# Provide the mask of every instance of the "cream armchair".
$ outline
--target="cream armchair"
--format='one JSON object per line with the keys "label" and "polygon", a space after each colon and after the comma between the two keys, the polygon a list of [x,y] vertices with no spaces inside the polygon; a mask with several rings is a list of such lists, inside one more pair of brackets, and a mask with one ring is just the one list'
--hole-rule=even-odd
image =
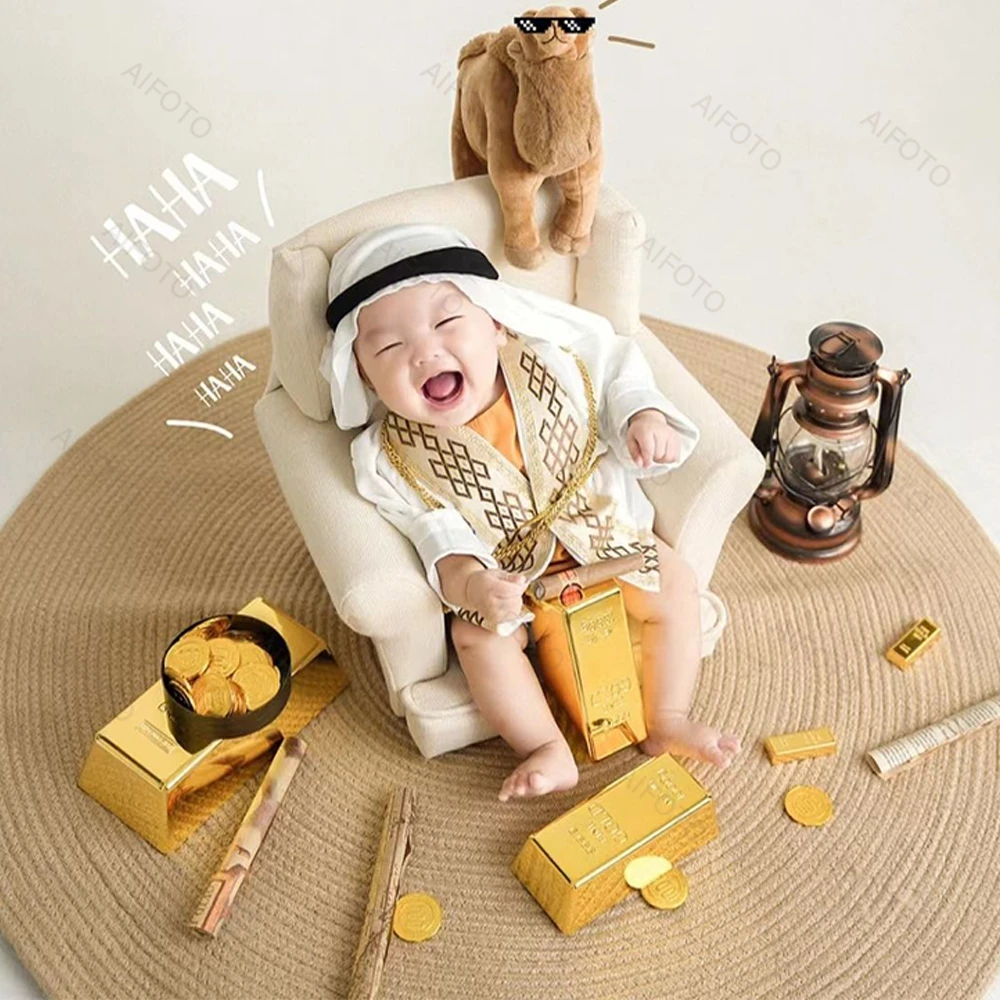
{"label": "cream armchair", "polygon": [[[545,265],[533,272],[510,266],[502,252],[503,223],[497,198],[487,175],[427,187],[402,191],[349,209],[314,225],[273,249],[269,294],[272,359],[265,391],[254,407],[256,422],[287,502],[341,619],[352,629],[371,638],[385,679],[390,706],[397,716],[403,716],[418,748],[428,758],[498,735],[475,705],[445,629],[445,618],[412,544],[356,492],[349,446],[355,431],[341,431],[333,420],[329,386],[317,369],[327,335],[325,316],[330,261],[338,248],[364,228],[420,220],[461,229],[491,258],[503,280],[569,301],[606,316],[619,334],[637,338],[660,387],[701,429],[699,445],[680,468],[640,482],[656,509],[655,530],[693,565],[700,583],[704,656],[711,653],[728,619],[725,605],[707,589],[726,534],[763,475],[765,462],[744,433],[656,336],[640,322],[640,269],[644,219],[612,188],[602,185],[590,250],[581,258],[560,256],[550,249]],[[558,207],[556,190],[544,183],[538,194],[541,225],[546,234]]]}

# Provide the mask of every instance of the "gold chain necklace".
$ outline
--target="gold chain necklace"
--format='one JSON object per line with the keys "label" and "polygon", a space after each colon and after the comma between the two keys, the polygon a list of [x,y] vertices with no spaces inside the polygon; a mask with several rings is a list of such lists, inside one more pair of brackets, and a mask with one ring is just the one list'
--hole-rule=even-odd
{"label": "gold chain necklace", "polygon": [[[546,508],[520,524],[515,531],[515,538],[505,543],[498,543],[493,552],[494,557],[501,566],[511,554],[531,544],[558,518],[573,496],[589,477],[597,460],[592,458],[597,442],[597,411],[593,388],[589,373],[580,357],[573,355],[584,382],[588,407],[588,437],[584,452],[571,477]],[[425,489],[389,440],[387,423],[384,419],[380,431],[381,443],[391,464],[432,510],[445,506]],[[526,528],[527,534],[517,537]]]}

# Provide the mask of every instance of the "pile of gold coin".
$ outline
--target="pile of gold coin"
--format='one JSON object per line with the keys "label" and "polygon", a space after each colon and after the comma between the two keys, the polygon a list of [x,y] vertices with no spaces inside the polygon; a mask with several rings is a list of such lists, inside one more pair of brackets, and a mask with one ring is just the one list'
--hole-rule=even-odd
{"label": "pile of gold coin", "polygon": [[278,692],[280,685],[280,673],[266,649],[258,645],[252,632],[230,629],[230,617],[220,616],[203,623],[182,635],[167,651],[164,661],[165,682],[179,702],[201,715],[220,717],[253,711],[271,700]]}
{"label": "pile of gold coin", "polygon": [[688,899],[688,883],[685,875],[666,858],[656,855],[647,855],[635,859],[626,866],[625,877],[626,883],[633,888],[639,889],[645,901],[656,909],[677,909]]}
{"label": "pile of gold coin", "polygon": [[407,941],[416,942],[427,940],[437,933],[442,924],[442,911],[439,903],[434,897],[428,894],[416,892],[403,895],[397,900],[393,917],[393,931],[399,937]]}

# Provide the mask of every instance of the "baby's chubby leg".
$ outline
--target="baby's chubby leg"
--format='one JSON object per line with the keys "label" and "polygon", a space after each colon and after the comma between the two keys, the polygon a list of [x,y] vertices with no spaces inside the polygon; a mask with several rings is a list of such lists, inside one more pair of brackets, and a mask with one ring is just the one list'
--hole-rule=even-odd
{"label": "baby's chubby leg", "polygon": [[452,615],[451,636],[474,701],[487,719],[519,756],[528,757],[504,781],[498,796],[502,802],[512,797],[535,796],[572,787],[578,782],[578,771],[572,752],[553,718],[532,665],[523,651],[527,643],[527,629],[523,624],[511,635],[505,637]]}
{"label": "baby's chubby leg", "polygon": [[647,739],[640,746],[650,756],[669,752],[710,762],[721,767],[728,766],[740,748],[739,738],[688,718],[701,660],[701,627],[697,579],[691,566],[658,536],[654,536],[657,544],[660,576],[660,591],[650,592],[620,581],[627,612],[641,623],[643,701],[647,728]]}

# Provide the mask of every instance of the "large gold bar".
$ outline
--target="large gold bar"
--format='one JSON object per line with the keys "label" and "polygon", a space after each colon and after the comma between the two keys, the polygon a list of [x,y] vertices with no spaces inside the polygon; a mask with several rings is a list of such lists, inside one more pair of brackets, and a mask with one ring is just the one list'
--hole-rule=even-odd
{"label": "large gold bar", "polygon": [[537,618],[534,626],[542,637],[537,645],[537,659],[543,684],[562,707],[576,731],[582,735],[590,759],[597,761],[625,747],[643,741],[647,736],[634,644],[629,632],[627,613],[619,584],[613,580],[583,588],[581,600],[565,607],[559,600],[531,600],[530,608]]}
{"label": "large gold bar", "polygon": [[343,690],[347,683],[346,672],[332,660],[328,647],[319,636],[258,596],[238,611],[260,619],[276,628],[289,646],[294,684],[289,700],[282,712],[263,730],[239,738],[215,740],[196,753],[189,753],[174,739],[167,721],[164,691],[160,679],[97,733],[79,776],[78,785],[162,853],[170,853],[182,844],[236,789],[252,772],[239,770],[256,759],[263,762],[266,752],[304,727]]}
{"label": "large gold bar", "polygon": [[659,855],[675,863],[718,836],[714,802],[705,788],[668,753],[651,758],[528,837],[512,864],[512,870],[561,931],[570,935],[625,898],[631,892],[623,873],[630,861],[645,855]]}

